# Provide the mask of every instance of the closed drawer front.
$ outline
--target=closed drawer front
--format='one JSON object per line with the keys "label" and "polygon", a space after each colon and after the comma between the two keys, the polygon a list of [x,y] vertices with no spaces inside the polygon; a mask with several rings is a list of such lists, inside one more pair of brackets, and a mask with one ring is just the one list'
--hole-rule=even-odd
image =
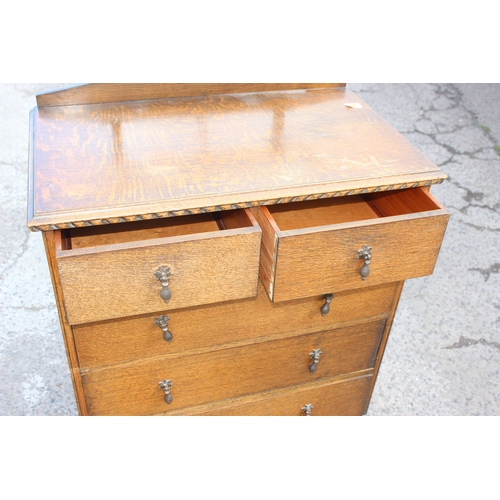
{"label": "closed drawer front", "polygon": [[260,275],[272,300],[276,302],[312,295],[387,283],[432,274],[450,214],[426,190],[417,188],[395,191],[263,207],[256,211],[256,216],[263,233]]}
{"label": "closed drawer front", "polygon": [[306,385],[293,388],[292,390],[280,391],[276,394],[261,396],[261,398],[250,402],[235,402],[229,406],[221,406],[215,409],[196,409],[186,414],[209,416],[306,416],[308,412],[310,416],[359,416],[365,414],[368,406],[372,379],[371,374],[359,378],[344,380],[337,380],[328,384],[312,388]]}
{"label": "closed drawer front", "polygon": [[[70,325],[122,317],[256,296],[257,290],[261,232],[251,213],[245,209],[229,212],[222,212],[216,217],[210,214],[105,226],[70,230],[60,233],[56,255],[67,316]],[[162,267],[168,270],[163,278],[154,274]],[[166,300],[160,296],[161,291]]]}
{"label": "closed drawer front", "polygon": [[[385,319],[331,331],[322,332],[197,355],[154,361],[132,366],[95,371],[81,375],[90,414],[153,414],[264,391],[270,389],[290,386],[366,369],[373,367],[385,325]],[[170,394],[174,400],[169,404],[164,403],[164,393],[158,383],[169,379],[172,383]],[[312,354],[318,349],[322,351],[315,371],[311,374]]]}
{"label": "closed drawer front", "polygon": [[[318,296],[275,304],[270,301],[264,288],[260,282],[257,298],[171,311],[163,311],[161,315],[156,314],[73,326],[73,332],[81,368],[90,368],[161,356],[172,355],[229,344],[254,342],[261,338],[270,339],[285,335],[297,335],[336,328],[346,323],[376,316],[388,315],[392,305],[397,285],[392,283],[358,290],[341,292],[335,295],[330,305],[330,312],[323,316],[320,311],[326,300]],[[163,330],[154,322],[159,318],[168,319]]]}

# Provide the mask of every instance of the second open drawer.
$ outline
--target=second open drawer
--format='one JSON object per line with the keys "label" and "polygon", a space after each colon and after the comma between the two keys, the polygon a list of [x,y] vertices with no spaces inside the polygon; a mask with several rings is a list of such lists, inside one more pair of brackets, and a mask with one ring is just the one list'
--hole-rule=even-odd
{"label": "second open drawer", "polygon": [[382,284],[432,274],[435,265],[449,217],[448,211],[423,188],[402,190],[260,207],[255,215],[262,230],[260,277],[272,300],[276,302],[319,294],[333,293],[338,291]]}

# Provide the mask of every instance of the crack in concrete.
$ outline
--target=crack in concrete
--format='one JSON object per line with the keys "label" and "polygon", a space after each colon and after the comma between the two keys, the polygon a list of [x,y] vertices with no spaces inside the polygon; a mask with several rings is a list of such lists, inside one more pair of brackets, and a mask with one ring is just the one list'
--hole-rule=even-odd
{"label": "crack in concrete", "polygon": [[462,197],[466,202],[472,203],[472,201],[480,201],[484,198],[484,193],[470,190],[470,189],[460,185],[458,182],[450,179],[450,180],[453,184],[461,189],[463,189],[466,191],[466,195]]}
{"label": "crack in concrete", "polygon": [[0,159],[0,165],[5,166],[16,168],[20,167],[24,167],[28,163],[27,159],[21,159],[17,158],[13,161],[1,161]]}
{"label": "crack in concrete", "polygon": [[477,124],[478,122],[478,128],[479,126],[490,141],[492,143],[497,146],[498,142],[492,134],[490,128],[482,124],[479,124],[479,120],[476,114],[471,112],[471,114],[475,117]]}
{"label": "crack in concrete", "polygon": [[0,270],[0,274],[3,276],[14,267],[29,249],[29,245],[30,231],[26,228],[24,231],[24,236],[23,240],[19,246],[21,250],[19,254],[14,256],[14,260],[8,265],[4,268]]}
{"label": "crack in concrete", "polygon": [[9,306],[8,309],[11,310],[15,310],[19,309],[27,311],[36,312],[42,311],[48,309],[55,309],[55,304],[47,304],[49,305],[41,306],[25,306],[27,307],[19,306]]}
{"label": "crack in concrete", "polygon": [[470,189],[461,185],[461,184],[449,176],[447,181],[449,182],[458,188],[463,190],[467,193],[462,196],[463,200],[467,202],[468,205],[459,209],[455,207],[454,208],[458,211],[464,214],[467,214],[469,208],[472,207],[488,210],[492,212],[497,213],[500,208],[500,203],[496,203],[492,206],[483,204],[474,203],[474,201],[482,201],[485,195],[484,193],[477,191],[473,191]]}
{"label": "crack in concrete", "polygon": [[474,345],[480,344],[482,345],[491,346],[500,349],[500,343],[487,341],[483,338],[479,339],[479,340],[467,338],[463,336],[460,336],[459,341],[449,346],[442,347],[442,349],[456,349],[464,347],[468,347]]}
{"label": "crack in concrete", "polygon": [[482,226],[477,225],[472,223],[460,220],[457,221],[460,222],[470,227],[479,231],[483,231],[500,232],[500,228],[489,228]]}
{"label": "crack in concrete", "polygon": [[[484,128],[487,124],[480,124],[478,115],[466,107],[464,103],[464,97],[459,88],[452,84],[430,84],[433,94],[430,102],[425,102],[426,96],[422,97],[420,92],[411,84],[407,86],[415,96],[415,100],[420,107],[417,118],[413,125],[413,132],[409,127],[405,127],[407,131],[399,130],[403,135],[418,134],[429,139],[431,143],[444,149],[451,156],[436,164],[442,169],[446,171],[446,167],[452,163],[461,164],[468,160],[488,161],[484,158],[479,158],[478,154],[491,151],[497,143],[490,130]],[[475,127],[479,128],[492,147],[482,147],[473,151],[460,152],[452,146],[443,142],[436,136],[440,134],[448,137],[465,129],[471,129]],[[458,182],[447,172],[449,176],[447,182],[451,182],[455,187],[464,191],[462,197],[466,205],[460,208],[454,207],[448,204],[447,208],[467,216],[470,208],[486,209],[489,213],[499,214],[500,203],[491,206],[484,204],[485,193],[467,187]],[[500,233],[500,228],[492,228],[466,221],[457,216],[458,222],[478,231],[492,233]],[[450,123],[445,121],[446,113],[453,110],[459,110],[460,116],[464,120],[464,124],[456,123],[450,127]],[[487,269],[473,268],[468,270],[480,272],[487,282],[492,273],[500,273],[499,264],[494,264]],[[417,128],[419,121],[428,121],[438,133],[425,132]],[[442,102],[440,107],[436,105],[437,100],[442,97],[448,99],[448,103]],[[367,93],[380,93],[379,88],[360,91]],[[431,116],[438,111],[440,115]],[[499,161],[494,158],[490,161]],[[421,150],[422,146],[417,145]]]}
{"label": "crack in concrete", "polygon": [[488,269],[476,268],[469,268],[469,271],[477,271],[481,273],[485,278],[485,282],[487,282],[491,274],[493,273],[495,274],[500,272],[500,263],[496,263],[487,268]]}
{"label": "crack in concrete", "polygon": [[[469,116],[476,126],[479,127],[478,117],[476,113],[468,109],[462,104],[463,96],[459,89],[451,84],[446,84],[445,86],[433,85],[436,96],[428,109],[422,108],[422,117],[435,125],[439,129],[439,123],[435,123],[434,119],[428,116],[429,112],[434,111],[445,112],[454,109],[459,109]],[[496,142],[490,132],[482,128],[482,131],[492,145],[491,149],[487,147],[482,147],[472,152],[459,152],[452,146],[441,142],[436,138],[436,134],[423,132],[419,130],[415,130],[415,132],[430,138],[435,144],[444,148],[454,156],[465,156],[474,159],[479,159],[474,156],[481,152],[493,149]],[[443,109],[436,108],[434,103],[441,95],[452,101],[453,105]],[[456,124],[452,130],[439,133],[450,135],[475,125],[467,124],[461,125]],[[446,163],[450,162],[447,159]]]}
{"label": "crack in concrete", "polygon": [[[483,152],[488,152],[495,147],[496,141],[491,132],[480,125],[477,114],[463,106],[463,96],[460,90],[451,84],[442,85],[436,84],[432,85],[435,97],[428,107],[422,107],[421,119],[424,119],[435,125],[438,130],[440,124],[427,114],[432,111],[446,112],[452,109],[461,109],[474,125],[469,124],[469,120],[463,125],[455,125],[451,131],[442,132],[448,135],[455,133],[475,125],[480,128],[492,146],[491,147],[483,147],[473,151],[460,152],[454,147],[441,141],[437,138],[435,133],[424,132],[415,128],[415,133],[428,138],[435,144],[441,147],[451,155],[449,158],[437,164],[442,168],[453,162],[460,163],[461,159],[466,158],[477,160],[484,160],[476,156]],[[462,196],[467,205],[459,209],[454,207],[456,210],[467,215],[470,207],[488,210],[496,214],[499,212],[500,204],[498,203],[492,206],[478,203],[484,199],[485,194],[478,191],[474,191],[454,180],[449,176],[448,181],[458,188],[464,190],[465,194]],[[440,109],[436,108],[435,103],[436,99],[443,96],[450,101],[450,105],[444,109]],[[489,228],[463,221],[460,221],[465,224],[478,230],[483,231],[500,232],[500,228]]]}
{"label": "crack in concrete", "polygon": [[500,204],[498,203],[492,206],[486,205],[481,205],[472,203],[467,206],[468,207],[463,207],[460,211],[465,214],[467,213],[467,208],[472,207],[484,209],[497,213],[498,212],[498,208],[500,208]]}

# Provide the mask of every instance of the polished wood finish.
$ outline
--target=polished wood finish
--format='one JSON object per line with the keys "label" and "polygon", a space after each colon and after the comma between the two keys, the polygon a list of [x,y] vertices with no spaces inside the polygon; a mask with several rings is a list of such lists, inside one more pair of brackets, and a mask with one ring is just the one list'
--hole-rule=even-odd
{"label": "polished wood finish", "polygon": [[[317,294],[370,286],[428,275],[433,271],[450,214],[427,193],[416,189],[392,193],[390,202],[381,195],[371,199],[371,195],[365,195],[350,203],[326,200],[309,204],[292,204],[276,207],[261,207],[256,215],[263,232],[261,260],[261,276],[273,301],[284,301]],[[373,256],[370,266],[371,271],[369,277],[363,280],[359,273],[363,261],[357,258],[358,250],[367,245],[373,248]],[[343,220],[349,221],[324,225],[324,213],[328,210],[342,212],[340,216],[332,214],[328,221]],[[369,207],[373,203],[379,213],[380,217]],[[353,203],[365,206],[353,211]],[[304,228],[301,224],[305,220],[309,220],[309,227]],[[283,222],[285,231],[278,225]],[[295,220],[300,225],[295,230]],[[407,206],[406,198],[412,200]],[[316,209],[320,213],[316,220]],[[306,215],[300,214],[305,209]]]}
{"label": "polished wood finish", "polygon": [[53,232],[46,232],[42,234],[51,277],[57,307],[67,356],[77,405],[80,415],[88,415],[79,366],[77,349],[75,345],[72,329],[67,320],[64,310],[64,303],[62,295],[62,288],[58,271],[55,252],[56,246],[55,239],[57,234]]}
{"label": "polished wood finish", "polygon": [[284,83],[171,83],[167,84],[161,83],[138,84],[134,83],[110,83],[106,84],[84,84],[38,94],[36,98],[38,107],[95,104],[114,102],[202,96],[222,94],[268,92],[298,90],[327,89],[345,87],[345,83]]}
{"label": "polished wood finish", "polygon": [[303,416],[302,407],[306,404],[313,404],[312,416],[355,416],[365,414],[368,408],[370,388],[373,377],[369,375],[345,380],[339,377],[325,386],[323,379],[318,385],[311,387],[312,384],[305,384],[281,391],[274,391],[258,400],[249,401],[250,397],[231,401],[230,405],[208,408],[192,408],[189,414],[211,416]]}
{"label": "polished wood finish", "polygon": [[336,329],[374,317],[387,317],[391,310],[397,283],[390,284],[354,291],[350,290],[336,294],[332,302],[330,314],[321,316],[320,309],[325,300],[318,296],[275,304],[270,301],[264,288],[260,283],[257,298],[163,312],[169,315],[169,329],[174,337],[172,343],[165,342],[161,329],[153,323],[158,314],[130,317],[90,324],[75,325],[73,330],[80,366],[83,371],[98,367],[132,362],[137,359],[137,353],[141,353],[141,359],[178,356],[184,354],[193,354],[293,336],[301,335],[305,333]]}
{"label": "polished wood finish", "polygon": [[378,352],[373,375],[371,382],[371,386],[368,395],[368,399],[370,399],[374,388],[378,373],[380,369],[382,361],[386,346],[400,299],[404,284],[404,281],[400,281],[402,282],[396,283],[397,288],[393,298],[393,302],[388,319],[387,318],[386,327],[384,333],[382,337],[381,344]]}
{"label": "polished wood finish", "polygon": [[[88,84],[37,96],[38,107],[30,113],[28,224],[32,230],[42,230],[78,408],[81,415],[304,415],[302,407],[313,404],[312,415],[360,415],[366,413],[405,279],[432,273],[449,215],[430,194],[428,186],[442,181],[446,176],[342,84]],[[153,273],[165,265],[171,274],[167,288]],[[373,247],[371,261],[357,258],[362,247]],[[359,102],[362,108],[348,109],[345,102]]]}
{"label": "polished wood finish", "polygon": [[[172,410],[262,391],[270,387],[279,388],[366,369],[373,367],[386,322],[384,319],[326,332],[321,332],[196,355],[190,355],[109,369],[96,370],[82,375],[87,404],[91,414],[108,415],[157,413],[166,410],[162,391],[157,384],[164,379],[172,380],[173,403],[167,408]],[[309,374],[310,359],[309,354],[315,348],[321,348],[323,354],[316,373]]]}
{"label": "polished wood finish", "polygon": [[279,231],[291,231],[299,229],[337,224],[374,219],[379,217],[375,211],[364,200],[360,195],[348,196],[350,197],[335,198],[328,200],[305,201],[299,205],[295,204],[287,204],[268,207]]}
{"label": "polished wood finish", "polygon": [[[208,232],[215,233],[226,228],[221,219],[216,219],[213,214],[203,214],[175,218],[116,224],[109,226],[102,226],[79,228],[64,231],[63,236],[70,249],[87,248],[97,247],[103,245],[114,245],[128,243],[134,241],[142,241],[161,238],[168,238],[174,236],[183,236]],[[250,227],[252,226],[243,224],[239,227]]]}
{"label": "polished wood finish", "polygon": [[[65,250],[62,240],[56,255],[68,321],[71,325],[126,316],[194,306],[255,296],[257,292],[261,232],[250,212],[246,211],[246,227],[176,236]],[[160,296],[161,285],[153,274],[161,266],[169,266],[172,272],[170,283],[172,297],[167,305]]]}
{"label": "polished wood finish", "polygon": [[29,225],[31,229],[49,230],[117,223],[296,201],[307,199],[348,195],[375,190],[417,186],[441,182],[446,176],[364,103],[362,109],[348,109],[344,103],[360,100],[347,89],[340,87],[317,90],[294,90],[231,94],[76,105],[39,107],[34,110],[31,130],[33,149],[31,160]]}

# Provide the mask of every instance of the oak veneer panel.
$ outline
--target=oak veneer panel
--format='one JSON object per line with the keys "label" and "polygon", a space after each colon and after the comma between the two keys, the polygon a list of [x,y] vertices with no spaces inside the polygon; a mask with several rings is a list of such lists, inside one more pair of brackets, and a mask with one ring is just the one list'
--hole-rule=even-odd
{"label": "oak veneer panel", "polygon": [[[132,366],[90,372],[82,375],[86,398],[90,414],[103,415],[141,415],[158,413],[259,392],[274,388],[285,387],[366,369],[373,367],[385,325],[385,319],[331,331],[322,332],[197,355],[161,360]],[[163,401],[163,392],[157,384],[164,379],[171,379],[173,401],[169,406]],[[311,375],[308,368],[311,362],[309,353],[318,347],[323,351],[317,372]]]}
{"label": "oak veneer panel", "polygon": [[[281,231],[267,207],[260,207],[260,213],[256,217],[263,230],[263,237],[260,270],[261,276],[273,301],[277,302],[322,293],[326,290],[337,291],[364,287],[429,275],[433,271],[450,214],[440,205],[429,199],[430,195],[421,190],[420,195],[427,201],[422,205],[425,211],[322,226],[317,226],[313,215],[310,220],[311,228]],[[363,281],[358,273],[364,262],[357,258],[358,252],[365,244],[373,248],[369,276]],[[408,191],[399,191],[398,196],[400,203],[408,195]],[[296,205],[299,212],[301,204]]]}
{"label": "oak veneer panel", "polygon": [[[65,230],[66,235],[71,241],[71,249],[86,248],[104,245],[125,243],[144,240],[209,232],[217,232],[221,229],[219,221],[214,218],[214,214],[202,214],[166,219],[134,222],[92,227],[88,227]],[[247,227],[243,224],[237,227]]]}
{"label": "oak veneer panel", "polygon": [[322,317],[320,310],[325,301],[320,296],[274,304],[270,300],[262,284],[259,287],[257,298],[228,302],[193,308],[168,311],[170,329],[174,339],[169,343],[164,340],[162,330],[153,323],[157,314],[74,326],[73,333],[78,351],[78,358],[82,369],[136,361],[139,353],[141,359],[171,355],[180,355],[201,349],[222,348],[235,343],[249,343],[312,332],[328,330],[344,326],[346,322],[354,322],[376,316],[389,315],[397,285],[392,283],[376,287],[338,293],[332,302],[330,313]]}
{"label": "oak veneer panel", "polygon": [[425,188],[418,189],[410,189],[402,191],[392,191],[381,193],[371,193],[365,196],[365,198],[373,209],[381,216],[392,216],[410,214],[435,210],[445,208]]}
{"label": "oak veneer panel", "polygon": [[354,190],[373,190],[381,186],[408,185],[441,182],[446,176],[364,103],[361,109],[346,109],[345,102],[362,101],[344,87],[335,89],[222,95],[37,108],[33,111],[29,227],[43,230],[83,225],[122,222],[139,217],[166,217],[204,210],[209,211],[292,200],[335,193],[352,194]]}
{"label": "oak veneer panel", "polygon": [[368,398],[370,400],[381,365],[386,346],[392,326],[397,309],[402,290],[404,285],[404,281],[397,283],[396,292],[394,298],[389,317],[388,317],[384,333],[383,335],[375,364],[371,386],[369,391]]}
{"label": "oak veneer panel", "polygon": [[207,411],[195,411],[190,414],[204,416],[305,416],[301,408],[306,404],[313,404],[312,416],[360,416],[365,414],[368,408],[370,387],[372,380],[372,376],[365,376],[351,380],[340,380],[327,385],[312,388],[305,386],[299,386],[278,395],[264,397],[260,400],[247,403],[237,403],[229,406]]}
{"label": "oak veneer panel", "polygon": [[[248,227],[142,241],[69,250],[59,249],[56,255],[66,313],[69,323],[76,324],[224,301],[256,296],[257,290],[261,233],[252,216],[248,211],[247,220],[253,220],[252,227]],[[170,289],[173,296],[167,304],[160,297],[161,285],[153,273],[161,266],[171,267]]]}
{"label": "oak veneer panel", "polygon": [[68,322],[64,312],[62,293],[56,260],[56,255],[55,233],[52,231],[43,233],[43,240],[51,276],[52,283],[57,306],[60,323],[71,377],[78,411],[80,415],[88,415],[84,392],[78,360],[78,354],[73,335],[72,329]]}
{"label": "oak veneer panel", "polygon": [[336,198],[328,200],[318,200],[301,202],[300,207],[295,204],[275,205],[267,207],[280,231],[310,228],[312,223],[316,226],[330,225],[362,220],[377,219],[378,215],[362,197],[358,195],[348,197]]}

